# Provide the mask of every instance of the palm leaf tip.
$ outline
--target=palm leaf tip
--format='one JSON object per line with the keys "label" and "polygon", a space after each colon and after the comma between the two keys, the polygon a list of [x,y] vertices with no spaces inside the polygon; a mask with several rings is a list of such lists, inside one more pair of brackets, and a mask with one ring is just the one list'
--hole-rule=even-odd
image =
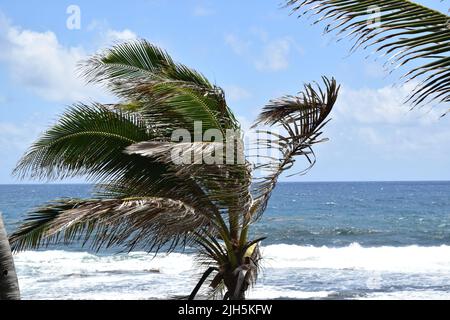
{"label": "palm leaf tip", "polygon": [[327,139],[320,139],[323,126],[328,122],[327,118],[336,102],[339,93],[340,87],[334,78],[321,77],[324,85],[314,84],[304,84],[304,90],[297,96],[287,96],[271,101],[263,109],[254,126],[261,125],[278,126],[282,128],[285,133],[276,133],[269,130],[258,131],[270,137],[266,139],[260,139],[257,144],[263,149],[268,147],[278,150],[278,156],[264,157],[256,164],[256,168],[260,175],[256,180],[253,190],[254,200],[250,213],[257,218],[261,216],[266,207],[272,192],[281,174],[293,167],[297,157],[304,157],[309,163],[309,167],[295,174],[305,174],[315,163],[315,156],[312,146]]}
{"label": "palm leaf tip", "polygon": [[[448,55],[450,48],[450,30],[449,26],[450,17],[445,14],[410,1],[402,0],[393,1],[373,0],[291,0],[286,2],[286,6],[291,7],[293,12],[299,12],[300,16],[307,13],[317,17],[316,22],[326,21],[327,25],[325,29],[326,33],[336,31],[339,37],[351,37],[354,43],[352,50],[373,47],[375,52],[387,57],[386,66],[393,71],[399,68],[408,69],[401,78],[405,81],[417,81],[418,84],[405,101],[415,107],[429,103],[438,104],[450,102],[450,59]],[[374,11],[369,9],[375,7],[378,15],[377,19],[373,18]]]}
{"label": "palm leaf tip", "polygon": [[[278,124],[285,124],[302,118],[312,126],[316,126],[324,121],[331,111],[337,99],[340,88],[334,78],[329,79],[326,77],[322,77],[325,88],[323,90],[320,85],[316,83],[312,84],[304,84],[304,90],[297,96],[286,96],[270,101],[263,109],[253,127],[262,124],[272,126]],[[307,123],[302,123],[302,133],[312,129],[304,125]]]}

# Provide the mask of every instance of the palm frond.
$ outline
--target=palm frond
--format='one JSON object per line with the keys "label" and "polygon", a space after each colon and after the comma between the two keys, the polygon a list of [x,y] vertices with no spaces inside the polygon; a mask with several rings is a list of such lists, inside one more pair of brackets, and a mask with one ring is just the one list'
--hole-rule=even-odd
{"label": "palm frond", "polygon": [[226,163],[226,154],[224,151],[225,144],[222,142],[210,142],[206,141],[194,142],[176,142],[154,141],[147,141],[134,144],[126,148],[125,152],[129,154],[137,154],[148,157],[154,158],[163,163],[171,163],[175,165],[181,165],[200,164],[207,165],[209,164],[204,162],[205,155],[212,155],[216,152],[217,156],[215,159],[211,159],[210,165],[222,164]]}
{"label": "palm frond", "polygon": [[191,128],[194,121],[203,121],[204,131],[210,128],[221,129],[224,134],[226,128],[237,128],[238,124],[231,110],[227,106],[222,89],[212,84],[202,75],[196,71],[184,65],[175,63],[169,55],[164,51],[144,40],[130,42],[119,44],[108,50],[91,58],[82,65],[83,74],[89,81],[104,84],[119,96],[134,103],[143,109],[141,113],[148,119],[150,124],[168,132],[178,127],[185,128]]}
{"label": "palm frond", "polygon": [[137,245],[149,251],[158,250],[165,245],[169,245],[167,250],[171,250],[181,242],[187,243],[193,239],[194,231],[209,227],[212,221],[200,211],[182,202],[166,198],[154,198],[114,199],[96,199],[80,200],[68,199],[54,202],[36,210],[17,231],[12,234],[10,238],[14,250],[18,251],[37,248],[41,246],[59,242],[69,243],[74,240],[83,240],[85,244],[91,239],[90,246],[97,250],[103,247],[118,246],[130,251],[134,249]]}
{"label": "palm frond", "polygon": [[[175,63],[169,55],[164,51],[143,40],[121,44],[101,54],[94,57],[85,64],[86,76],[92,81],[105,83],[122,98],[138,106],[136,110],[146,122],[148,126],[154,129],[159,139],[153,140],[165,140],[171,137],[174,130],[179,128],[186,129],[192,135],[197,133],[195,122],[201,122],[201,135],[210,129],[217,129],[225,140],[229,129],[239,131],[239,124],[225,101],[225,96],[222,89],[213,85],[197,72],[183,65]],[[191,179],[208,193],[208,197],[216,204],[221,203],[221,210],[230,212],[232,207],[234,212],[243,212],[250,201],[250,194],[248,188],[251,179],[249,171],[246,165],[236,166],[208,166],[208,170],[192,170],[192,166],[185,167],[183,173],[183,179]],[[244,148],[235,150],[236,157],[242,157]],[[181,172],[178,167],[173,173],[181,177]],[[222,188],[219,192],[217,187],[222,178]],[[238,185],[238,178],[245,182]],[[225,183],[226,176],[230,183]]]}
{"label": "palm frond", "polygon": [[123,92],[124,96],[139,102],[141,105],[140,113],[148,122],[161,131],[171,134],[173,130],[180,128],[186,129],[193,134],[195,122],[201,122],[202,128],[202,133],[209,129],[215,129],[220,131],[224,137],[226,133],[226,129],[239,129],[239,124],[226,103],[223,91],[217,87],[212,90],[190,85],[185,83],[165,81],[156,81],[152,82],[142,82],[137,84]]}
{"label": "palm frond", "polygon": [[[166,134],[177,128],[191,128],[190,133],[194,133],[192,126],[195,121],[202,121],[203,129],[216,128],[226,135],[226,130],[238,128],[239,124],[225,102],[223,91],[202,80],[199,74],[184,66],[175,64],[165,52],[145,42],[138,42],[113,48],[105,54],[97,56],[90,61],[91,67],[87,72],[93,81],[110,82],[117,92],[121,92],[126,102],[114,105],[76,105],[63,115],[60,121],[40,138],[18,164],[14,174],[35,178],[48,179],[72,177],[78,175],[86,176],[99,184],[99,194],[104,198],[144,197],[169,195],[172,199],[181,201],[194,207],[201,207],[210,212],[220,226],[221,238],[230,238],[230,233],[222,217],[228,214],[233,217],[244,210],[250,202],[249,184],[251,180],[247,166],[208,166],[208,170],[190,170],[194,167],[176,170],[159,159],[124,152],[128,146],[145,141],[157,141],[169,138]],[[243,150],[237,149],[236,153],[243,154]],[[234,231],[237,227],[233,222],[233,227]]]}
{"label": "palm frond", "polygon": [[258,218],[265,209],[268,201],[280,175],[293,166],[298,156],[304,156],[310,164],[308,168],[296,174],[304,174],[315,164],[315,155],[312,149],[313,145],[327,139],[320,139],[323,126],[328,122],[327,118],[335,103],[339,92],[339,87],[334,79],[323,78],[324,90],[318,84],[316,89],[312,84],[306,84],[303,91],[297,96],[286,96],[276,100],[272,100],[263,110],[254,126],[260,125],[279,126],[285,131],[285,135],[266,130],[260,132],[270,135],[267,139],[258,139],[259,147],[264,148],[275,149],[279,151],[279,157],[263,158],[256,168],[263,175],[257,178],[252,188],[254,196],[254,204],[249,212],[249,216]]}
{"label": "palm frond", "polygon": [[137,155],[129,155],[124,152],[127,147],[138,142],[147,141],[154,138],[154,132],[148,129],[144,122],[138,114],[121,111],[121,106],[105,106],[98,104],[90,106],[81,104],[72,107],[62,116],[59,122],[42,135],[19,162],[14,172],[17,176],[51,180],[79,176],[83,176],[98,183],[98,194],[108,198],[115,197],[120,198],[132,196],[159,196],[170,194],[173,199],[183,201],[192,205],[198,204],[213,211],[217,210],[207,198],[204,191],[191,179],[177,177],[170,171],[168,166],[154,159]]}
{"label": "palm frond", "polygon": [[[177,143],[173,142],[159,141],[149,141],[135,144],[128,147],[125,151],[130,154],[138,154],[147,157],[151,157],[170,166],[172,172],[176,176],[183,180],[193,179],[205,193],[207,197],[222,214],[228,216],[230,237],[236,237],[240,225],[239,223],[242,216],[242,212],[247,212],[252,200],[250,192],[251,178],[251,169],[248,162],[238,163],[234,160],[229,164],[227,161],[226,142],[218,141],[210,142],[206,141],[185,143],[181,142]],[[233,154],[233,160],[237,153],[241,153],[244,159],[243,150],[239,148],[235,148]],[[208,163],[205,158],[205,155],[211,155],[214,153]]]}
{"label": "palm frond", "polygon": [[90,82],[105,84],[113,89],[117,86],[120,87],[129,83],[135,83],[143,79],[148,80],[154,80],[158,78],[163,78],[178,81],[188,82],[195,85],[213,88],[207,78],[198,72],[182,64],[175,63],[169,54],[165,51],[143,39],[121,43],[94,56],[80,64],[80,70],[83,76]]}
{"label": "palm frond", "polygon": [[30,148],[28,152],[22,157],[14,171],[15,175],[22,177],[27,176],[40,179],[54,179],[72,177],[79,175],[89,175],[99,179],[122,172],[128,167],[136,163],[132,157],[123,155],[122,152],[127,146],[138,142],[152,139],[153,135],[147,128],[142,120],[135,114],[113,111],[99,104],[90,105],[79,104],[71,107],[68,111],[64,113],[58,123],[45,132]]}
{"label": "palm frond", "polygon": [[359,48],[374,48],[375,53],[379,53],[387,57],[386,65],[392,69],[403,68],[407,70],[402,77],[408,82],[414,80],[420,82],[407,99],[414,107],[428,103],[448,103],[450,99],[450,39],[449,16],[440,12],[407,0],[397,0],[393,1],[375,0],[289,0],[286,5],[292,7],[293,12],[300,12],[300,16],[307,13],[317,17],[316,23],[327,20],[326,33],[336,31],[339,37],[351,37],[354,42],[352,50]]}

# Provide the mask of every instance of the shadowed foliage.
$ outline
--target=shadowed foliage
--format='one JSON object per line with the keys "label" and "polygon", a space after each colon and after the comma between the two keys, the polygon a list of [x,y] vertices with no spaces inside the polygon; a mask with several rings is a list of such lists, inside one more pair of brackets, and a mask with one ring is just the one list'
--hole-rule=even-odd
{"label": "shadowed foliage", "polygon": [[[334,79],[323,78],[325,87],[308,85],[298,97],[286,97],[271,101],[264,109],[257,124],[280,128],[280,134],[271,133],[271,138],[258,141],[260,146],[269,145],[281,154],[255,166],[245,156],[240,126],[226,102],[223,90],[212,84],[201,74],[172,60],[166,52],[143,40],[118,45],[90,59],[80,66],[87,81],[101,84],[118,96],[119,102],[113,105],[91,104],[77,104],[69,108],[56,124],[46,131],[32,146],[19,162],[14,173],[19,176],[53,180],[82,175],[97,185],[92,199],[58,199],[32,211],[24,223],[10,238],[14,250],[27,250],[54,243],[78,240],[97,250],[108,247],[124,250],[144,249],[149,252],[170,251],[188,246],[197,248],[199,262],[206,270],[189,298],[194,298],[204,282],[209,281],[211,297],[221,296],[226,299],[244,299],[248,287],[256,281],[260,257],[259,244],[264,238],[251,238],[248,233],[249,227],[263,213],[279,175],[292,166],[297,156],[304,156],[313,165],[312,145],[321,141],[319,137],[337,97],[339,89]],[[198,133],[195,122],[202,122],[200,135],[214,128],[222,137],[201,141],[180,141],[172,139],[173,130],[182,129],[191,137]],[[215,161],[196,161],[200,155],[215,155]],[[231,154],[233,162],[226,161]],[[263,174],[255,175],[259,169]],[[180,155],[175,160],[173,154]],[[230,148],[227,143],[234,142]]]}

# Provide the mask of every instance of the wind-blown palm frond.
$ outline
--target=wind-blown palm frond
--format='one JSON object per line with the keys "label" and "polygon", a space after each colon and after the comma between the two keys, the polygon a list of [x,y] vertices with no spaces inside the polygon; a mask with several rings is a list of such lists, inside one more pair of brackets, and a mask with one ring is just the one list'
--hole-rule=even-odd
{"label": "wind-blown palm frond", "polygon": [[102,247],[121,246],[126,250],[131,251],[138,245],[148,251],[159,250],[163,245],[170,244],[168,251],[172,249],[181,241],[192,241],[193,232],[210,225],[211,221],[207,216],[185,203],[167,198],[137,198],[133,199],[111,199],[63,200],[52,203],[37,210],[27,218],[27,222],[23,225],[11,236],[14,250],[24,250],[61,241],[66,243],[76,239],[82,239],[86,242],[92,238],[91,247],[98,250]]}
{"label": "wind-blown palm frond", "polygon": [[318,17],[316,23],[322,21],[328,21],[325,32],[337,31],[339,36],[351,36],[354,40],[354,45],[352,49],[375,47],[375,52],[379,52],[388,57],[387,64],[394,70],[401,67],[410,68],[403,77],[406,81],[421,80],[407,100],[414,106],[422,105],[426,103],[448,103],[450,99],[450,30],[449,26],[450,16],[407,0],[397,0],[393,1],[375,0],[291,0],[286,3],[295,12],[310,13]]}
{"label": "wind-blown palm frond", "polygon": [[104,84],[114,92],[125,99],[131,99],[141,107],[143,116],[148,119],[150,124],[171,133],[176,126],[183,128],[193,128],[193,121],[202,121],[203,129],[215,128],[224,131],[228,129],[236,129],[239,125],[230,109],[227,107],[222,89],[213,85],[202,75],[196,71],[184,65],[175,63],[166,52],[144,40],[139,40],[117,45],[110,49],[91,58],[82,65],[85,77],[91,82]]}
{"label": "wind-blown palm frond", "polygon": [[[132,146],[127,147],[125,152],[129,154],[138,154],[143,156],[155,158],[160,162],[177,165],[200,164],[209,164],[213,165],[222,164],[226,162],[224,148],[226,143],[222,142],[207,142],[203,141],[197,142],[176,142],[154,141],[148,141],[130,145]],[[211,163],[205,163],[205,155],[213,155],[215,152],[218,156],[211,160]]]}
{"label": "wind-blown palm frond", "polygon": [[182,64],[175,63],[168,53],[145,40],[136,40],[133,41],[121,43],[99,54],[95,55],[80,65],[82,73],[89,82],[105,84],[114,90],[116,88],[120,90],[125,85],[141,80],[147,81],[152,80],[165,79],[175,81],[188,82],[192,84],[213,89],[213,87],[206,77],[194,70]]}
{"label": "wind-blown palm frond", "polygon": [[62,115],[61,120],[44,134],[34,143],[15,168],[14,174],[24,177],[54,179],[72,177],[79,175],[85,175],[101,179],[129,170],[134,166],[139,165],[139,159],[123,155],[123,149],[132,144],[153,139],[153,134],[148,129],[138,115],[119,111],[110,111],[112,110],[99,104],[89,105],[79,104],[72,107]]}
{"label": "wind-blown palm frond", "polygon": [[304,174],[315,164],[315,155],[312,149],[312,145],[326,140],[319,138],[322,133],[322,128],[330,120],[326,120],[336,101],[339,90],[335,80],[323,77],[325,89],[317,85],[317,89],[311,84],[304,85],[304,91],[297,96],[287,96],[271,101],[263,110],[254,126],[262,124],[272,126],[278,126],[285,130],[285,135],[265,130],[260,132],[270,135],[267,139],[258,139],[259,147],[266,148],[279,151],[279,157],[270,157],[268,161],[264,159],[256,168],[261,171],[263,176],[259,178],[253,188],[255,200],[250,215],[254,217],[259,217],[266,207],[272,191],[275,186],[280,175],[293,166],[297,156],[305,156],[310,165],[307,169],[297,174]]}
{"label": "wind-blown palm frond", "polygon": [[108,198],[142,197],[171,195],[172,199],[179,200],[193,206],[197,205],[204,208],[209,208],[210,212],[218,212],[199,185],[190,177],[179,178],[169,171],[169,167],[165,164],[152,159],[124,153],[126,147],[141,141],[147,141],[153,138],[152,131],[148,129],[138,115],[125,112],[96,104],[92,106],[80,105],[72,107],[64,114],[59,122],[49,130],[35,143],[20,161],[15,170],[16,175],[42,179],[53,179],[80,176],[86,176],[99,184],[97,190]]}
{"label": "wind-blown palm frond", "polygon": [[239,163],[236,159],[237,156],[244,158],[244,150],[235,145],[235,151],[231,153],[233,160],[228,164],[227,145],[226,141],[209,141],[185,143],[163,142],[150,141],[135,144],[128,147],[125,151],[130,154],[136,154],[157,159],[157,160],[170,166],[177,177],[184,179],[194,178],[207,195],[207,196],[222,213],[227,214],[230,225],[231,237],[237,237],[237,232],[242,214],[240,213],[247,211],[252,201],[251,195],[249,191],[251,183],[251,170],[248,162]]}

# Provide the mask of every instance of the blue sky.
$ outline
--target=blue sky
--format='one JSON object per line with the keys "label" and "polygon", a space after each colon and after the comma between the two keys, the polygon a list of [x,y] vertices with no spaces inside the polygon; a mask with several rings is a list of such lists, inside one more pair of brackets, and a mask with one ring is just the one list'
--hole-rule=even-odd
{"label": "blue sky", "polygon": [[[99,88],[87,87],[74,73],[75,62],[117,41],[140,37],[163,47],[177,60],[199,70],[226,90],[229,104],[246,127],[254,120],[262,106],[269,100],[285,94],[296,94],[304,82],[319,80],[321,75],[334,76],[342,85],[341,95],[332,115],[333,119],[324,132],[331,141],[316,147],[318,163],[307,176],[290,178],[290,180],[324,181],[395,180],[450,180],[450,116],[439,118],[444,108],[424,109],[411,111],[401,103],[411,88],[396,81],[401,72],[388,75],[374,57],[365,60],[368,52],[358,52],[349,56],[349,41],[334,42],[332,36],[322,36],[323,26],[311,26],[311,21],[289,16],[289,10],[280,8],[280,0],[204,0],[56,1],[0,1],[0,183],[19,183],[11,174],[14,165],[32,141],[62,113],[65,107],[76,101],[91,101],[112,102],[113,98]],[[81,29],[69,30],[65,24],[69,16],[65,11],[71,3],[79,6],[81,13]],[[447,9],[445,3],[429,0],[421,3],[443,11]]]}

